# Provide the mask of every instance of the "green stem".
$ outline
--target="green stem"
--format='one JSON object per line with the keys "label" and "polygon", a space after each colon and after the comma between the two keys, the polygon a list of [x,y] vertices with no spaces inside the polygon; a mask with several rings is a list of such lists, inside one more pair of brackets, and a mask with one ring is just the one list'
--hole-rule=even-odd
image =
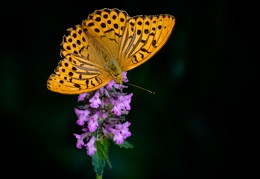
{"label": "green stem", "polygon": [[101,176],[97,174],[96,175],[96,179],[102,179],[102,174]]}

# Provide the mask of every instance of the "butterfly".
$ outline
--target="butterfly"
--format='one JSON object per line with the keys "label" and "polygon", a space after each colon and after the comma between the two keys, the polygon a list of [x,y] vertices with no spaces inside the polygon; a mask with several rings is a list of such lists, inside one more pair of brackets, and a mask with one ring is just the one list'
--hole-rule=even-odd
{"label": "butterfly", "polygon": [[169,38],[175,25],[175,17],[169,14],[149,15],[139,15],[131,17],[124,11],[116,8],[112,9],[105,8],[96,11],[88,16],[87,20],[83,20],[81,25],[77,25],[73,28],[68,29],[69,35],[63,37],[62,48],[60,53],[63,59],[59,61],[58,65],[47,81],[47,87],[49,90],[63,94],[79,94],[96,90],[107,84],[112,79],[119,84],[123,84],[122,72],[130,70],[142,64],[148,60],[160,50]]}

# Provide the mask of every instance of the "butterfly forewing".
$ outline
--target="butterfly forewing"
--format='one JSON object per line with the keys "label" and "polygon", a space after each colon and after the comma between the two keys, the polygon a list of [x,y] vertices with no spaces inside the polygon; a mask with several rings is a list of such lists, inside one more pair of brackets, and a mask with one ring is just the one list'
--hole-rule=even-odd
{"label": "butterfly forewing", "polygon": [[[175,21],[174,17],[170,15],[164,14],[166,15],[144,16],[136,16],[131,18],[128,22],[127,27],[124,32],[122,40],[129,43],[120,44],[120,48],[119,53],[123,55],[121,57],[122,59],[122,66],[123,72],[134,68],[140,65],[150,59],[157,51],[161,49],[168,39],[173,29]],[[135,29],[133,34],[132,29]]]}
{"label": "butterfly forewing", "polygon": [[103,86],[113,78],[106,71],[104,68],[105,62],[100,59],[104,58],[103,53],[99,49],[95,48],[95,46],[89,38],[84,32],[81,26],[77,25],[75,30],[71,29],[68,30],[70,34],[68,36],[64,36],[62,45],[61,56],[65,57],[59,62],[59,63],[53,74],[49,78],[47,84],[49,90],[65,94],[77,94],[97,89]]}
{"label": "butterfly forewing", "polygon": [[[166,42],[170,36],[172,29],[174,26],[174,20],[173,16],[169,15],[161,15],[157,16],[151,16],[151,22],[152,22],[150,30],[149,38],[146,44],[143,48],[147,50],[149,52],[153,52],[149,54],[148,53],[147,60],[153,56],[156,52],[162,48],[162,47]],[[164,28],[160,28],[160,27],[162,23],[166,26]]]}
{"label": "butterfly forewing", "polygon": [[89,15],[88,19],[82,22],[85,32],[88,36],[92,37],[98,48],[102,49],[108,57],[115,59],[118,59],[118,56],[119,42],[121,38],[126,20],[129,18],[126,12],[125,11],[121,11],[117,9],[108,9],[107,8],[100,10],[96,10],[93,14]]}
{"label": "butterfly forewing", "polygon": [[65,57],[68,54],[72,54],[72,53],[76,54],[80,54],[82,50],[83,49],[87,47],[89,45],[87,41],[87,37],[85,33],[83,31],[82,27],[79,25],[77,25],[75,30],[71,28],[67,30],[69,33],[69,35],[63,37],[63,41],[61,45],[62,47],[61,52],[61,56]]}

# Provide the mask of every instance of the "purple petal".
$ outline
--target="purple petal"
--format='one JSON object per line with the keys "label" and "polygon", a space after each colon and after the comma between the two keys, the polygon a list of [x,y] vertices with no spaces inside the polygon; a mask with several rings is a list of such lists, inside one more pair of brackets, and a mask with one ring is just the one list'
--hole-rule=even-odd
{"label": "purple petal", "polygon": [[96,140],[94,136],[92,136],[88,143],[86,145],[87,154],[90,156],[93,156],[96,150],[95,146],[94,145],[95,140]]}

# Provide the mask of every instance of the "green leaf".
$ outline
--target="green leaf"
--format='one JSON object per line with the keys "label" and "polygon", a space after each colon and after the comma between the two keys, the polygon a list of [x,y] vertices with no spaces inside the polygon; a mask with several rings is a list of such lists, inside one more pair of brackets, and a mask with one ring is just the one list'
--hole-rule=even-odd
{"label": "green leaf", "polygon": [[97,175],[102,176],[104,169],[105,163],[104,150],[102,145],[97,139],[95,142],[95,146],[97,150],[96,151],[92,157],[92,164],[94,167],[94,169]]}
{"label": "green leaf", "polygon": [[102,143],[103,149],[103,153],[104,157],[110,168],[112,168],[112,166],[109,160],[108,154],[109,150],[110,143],[109,139],[105,139],[104,138],[100,139],[100,141],[101,145]]}
{"label": "green leaf", "polygon": [[121,148],[127,148],[125,149],[132,148],[133,148],[133,145],[127,141],[125,139],[123,143],[119,145],[115,143],[117,145]]}

